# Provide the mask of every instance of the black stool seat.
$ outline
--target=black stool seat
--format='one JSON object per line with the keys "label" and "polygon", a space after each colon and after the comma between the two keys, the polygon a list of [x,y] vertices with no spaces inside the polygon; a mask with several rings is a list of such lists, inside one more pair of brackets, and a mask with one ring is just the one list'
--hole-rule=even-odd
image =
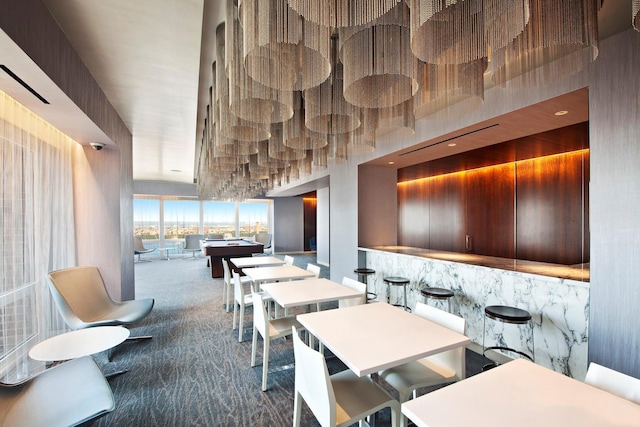
{"label": "black stool seat", "polygon": [[386,283],[397,286],[405,285],[410,283],[410,280],[406,278],[393,276],[391,277],[386,277],[383,279]]}
{"label": "black stool seat", "polygon": [[442,288],[432,287],[428,287],[421,290],[421,293],[424,297],[438,299],[445,299],[450,298],[454,296],[454,294],[451,290]]}
{"label": "black stool seat", "polygon": [[354,274],[355,273],[359,275],[364,275],[375,274],[375,270],[368,268],[358,268],[354,270]]}
{"label": "black stool seat", "polygon": [[493,319],[498,320],[509,323],[523,324],[529,322],[532,317],[528,311],[514,307],[509,306],[497,305],[493,305],[485,307],[485,314],[489,317]]}

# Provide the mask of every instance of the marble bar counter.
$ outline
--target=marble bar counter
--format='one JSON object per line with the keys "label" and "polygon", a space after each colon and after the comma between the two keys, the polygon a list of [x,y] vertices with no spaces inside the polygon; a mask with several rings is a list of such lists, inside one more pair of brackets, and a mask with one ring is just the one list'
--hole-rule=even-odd
{"label": "marble bar counter", "polygon": [[359,248],[366,256],[366,267],[376,270],[375,277],[369,277],[369,288],[375,287],[378,301],[386,301],[389,296],[392,303],[402,304],[402,288],[388,287],[382,279],[388,276],[400,276],[408,278],[411,282],[407,289],[407,305],[413,309],[417,301],[425,302],[420,290],[430,286],[449,289],[455,292],[451,310],[466,319],[467,336],[475,343],[482,347],[484,320],[484,307],[490,305],[507,305],[525,309],[531,313],[534,324],[534,343],[523,326],[487,320],[486,325],[487,346],[496,343],[531,353],[534,348],[536,363],[580,380],[584,379],[587,367],[589,296],[589,276],[588,265],[566,266],[507,259],[396,246],[380,246],[371,248]]}

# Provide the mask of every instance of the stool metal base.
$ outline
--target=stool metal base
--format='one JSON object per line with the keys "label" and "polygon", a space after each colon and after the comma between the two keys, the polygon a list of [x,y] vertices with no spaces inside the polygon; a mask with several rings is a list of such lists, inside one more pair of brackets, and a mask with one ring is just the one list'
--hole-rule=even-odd
{"label": "stool metal base", "polygon": [[358,268],[353,271],[359,276],[359,281],[367,285],[366,302],[372,301],[377,299],[377,294],[368,290],[368,276],[374,274],[375,274],[375,270],[368,268]]}
{"label": "stool metal base", "polygon": [[[532,317],[528,311],[514,307],[499,305],[485,306],[485,316],[483,320],[483,340],[482,344],[483,348],[482,356],[488,359],[485,354],[487,351],[494,350],[508,351],[519,355],[535,363],[535,347]],[[505,346],[485,346],[486,326],[486,319],[488,318],[505,323],[518,324],[529,324],[532,344],[532,355],[519,350]],[[497,362],[493,362],[493,364],[483,366],[483,370],[496,366]]]}
{"label": "stool metal base", "polygon": [[[410,280],[406,278],[393,276],[391,277],[386,277],[382,280],[388,285],[397,286],[403,286],[403,297],[404,305],[395,304],[391,304],[397,307],[402,307],[406,311],[412,312],[411,310],[407,305],[407,298],[406,287],[410,282]],[[389,303],[389,297],[388,300]]]}

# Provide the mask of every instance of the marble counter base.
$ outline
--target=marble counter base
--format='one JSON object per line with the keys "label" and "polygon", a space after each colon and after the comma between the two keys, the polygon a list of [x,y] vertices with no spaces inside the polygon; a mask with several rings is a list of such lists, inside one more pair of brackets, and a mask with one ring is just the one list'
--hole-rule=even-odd
{"label": "marble counter base", "polygon": [[[407,305],[413,309],[417,301],[425,302],[420,290],[430,286],[451,289],[455,294],[451,310],[466,319],[467,334],[473,342],[482,346],[483,340],[484,307],[490,305],[511,305],[531,312],[533,322],[534,344],[526,325],[507,324],[487,319],[486,328],[486,346],[501,345],[519,349],[530,354],[535,343],[535,362],[539,364],[580,380],[584,378],[587,368],[589,293],[589,283],[585,282],[524,273],[390,252],[361,248],[366,254],[366,267],[374,269],[376,273],[368,279],[370,291],[374,288],[379,301],[386,301],[389,297],[391,303],[402,304],[402,287],[387,287],[382,278],[389,276],[400,276],[408,278],[411,282],[407,289]],[[426,302],[435,306],[433,301]]]}

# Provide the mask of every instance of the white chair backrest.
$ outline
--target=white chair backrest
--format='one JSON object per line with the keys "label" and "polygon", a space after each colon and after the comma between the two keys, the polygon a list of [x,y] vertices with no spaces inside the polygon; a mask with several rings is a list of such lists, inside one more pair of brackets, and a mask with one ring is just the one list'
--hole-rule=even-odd
{"label": "white chair backrest", "polygon": [[[415,314],[420,316],[460,334],[465,334],[466,322],[464,318],[455,315],[428,305],[418,301],[414,310]],[[455,371],[457,380],[461,380],[465,378],[465,347],[458,348],[439,353],[429,357],[426,359]]]}
{"label": "white chair backrest", "polygon": [[194,235],[185,235],[185,245],[184,249],[200,249],[200,240],[204,240],[204,236],[200,234],[196,234]]}
{"label": "white chair backrest", "polygon": [[352,306],[364,304],[366,301],[366,294],[367,286],[363,283],[356,280],[348,277],[343,277],[342,284],[363,294],[359,297],[339,300],[339,308],[347,307]]}
{"label": "white chair backrest", "polygon": [[92,266],[79,266],[55,271],[48,274],[50,287],[52,296],[64,320],[71,329],[76,329],[84,327],[85,322],[89,322],[114,310],[117,306],[108,293],[99,269]]}
{"label": "white chair backrest", "polygon": [[254,326],[260,333],[263,337],[264,341],[269,339],[268,329],[269,331],[269,323],[267,315],[265,306],[263,300],[262,294],[253,292],[255,293],[252,293],[253,305]]}
{"label": "white chair backrest", "polygon": [[245,294],[243,286],[242,286],[240,278],[239,273],[233,271],[232,276],[233,276],[234,286],[234,296],[236,301],[240,302],[244,302],[244,298]]}
{"label": "white chair backrest", "polygon": [[147,250],[144,246],[142,239],[138,236],[134,236],[134,250],[139,251],[143,251]]}
{"label": "white chair backrest", "polygon": [[290,266],[292,266],[294,263],[294,259],[292,256],[286,255],[284,257],[284,261],[285,265]]}
{"label": "white chair backrest", "polygon": [[640,379],[633,377],[595,363],[591,361],[585,379],[585,383],[589,384],[640,405]]}
{"label": "white chair backrest", "polygon": [[223,279],[225,284],[229,285],[231,284],[230,279],[231,281],[230,269],[227,260],[224,258],[222,258],[223,272]]}
{"label": "white chair backrest", "polygon": [[314,274],[316,278],[319,278],[321,270],[319,266],[312,264],[308,263],[307,266],[306,270]]}
{"label": "white chair backrest", "polygon": [[255,241],[263,244],[265,249],[267,249],[271,247],[271,243],[272,235],[269,233],[259,233],[255,235]]}
{"label": "white chair backrest", "polygon": [[336,426],[336,403],[335,396],[325,361],[324,355],[308,347],[299,337],[294,325],[292,331],[294,351],[295,367],[295,394],[299,393],[322,426]]}

